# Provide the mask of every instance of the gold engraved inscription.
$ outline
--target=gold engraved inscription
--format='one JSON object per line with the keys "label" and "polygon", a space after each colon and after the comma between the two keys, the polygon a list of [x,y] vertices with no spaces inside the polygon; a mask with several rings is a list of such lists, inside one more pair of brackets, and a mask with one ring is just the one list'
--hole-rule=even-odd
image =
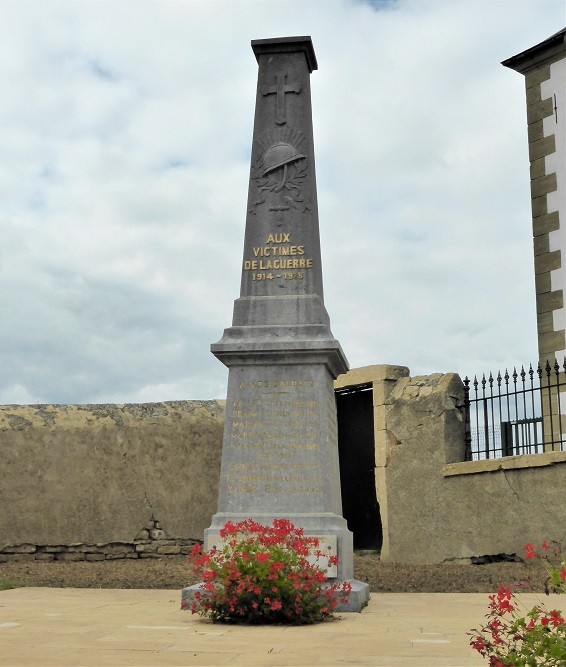
{"label": "gold engraved inscription", "polygon": [[[243,264],[244,271],[253,271],[252,277],[253,281],[266,280],[271,280],[276,278],[288,280],[303,280],[303,271],[291,271],[298,270],[312,269],[314,265],[313,258],[304,257],[305,253],[305,246],[291,243],[291,233],[268,234],[265,245],[252,247],[253,257],[245,258]],[[285,271],[285,274],[273,274],[272,271]]]}

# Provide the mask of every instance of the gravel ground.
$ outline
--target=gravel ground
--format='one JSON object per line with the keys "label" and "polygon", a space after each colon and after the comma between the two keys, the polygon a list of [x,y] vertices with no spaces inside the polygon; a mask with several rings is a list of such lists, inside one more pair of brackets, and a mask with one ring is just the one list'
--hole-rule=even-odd
{"label": "gravel ground", "polygon": [[[159,559],[129,559],[92,562],[49,562],[33,561],[0,563],[0,588],[10,585],[92,588],[150,588],[179,589],[195,582],[184,556]],[[494,592],[502,584],[509,585],[516,590],[520,588],[517,583],[531,579],[536,592],[543,592],[546,573],[540,563],[530,562],[493,563],[478,565],[449,564],[424,566],[402,565],[381,563],[375,555],[356,555],[354,565],[356,579],[370,583],[371,592],[446,592],[471,593]]]}

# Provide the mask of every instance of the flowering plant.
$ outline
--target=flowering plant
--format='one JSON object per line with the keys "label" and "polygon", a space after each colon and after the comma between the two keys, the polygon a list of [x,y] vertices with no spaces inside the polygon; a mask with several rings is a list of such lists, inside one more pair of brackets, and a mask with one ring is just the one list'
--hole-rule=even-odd
{"label": "flowering plant", "polygon": [[[495,594],[489,596],[490,610],[486,616],[489,620],[480,630],[474,629],[469,633],[472,637],[470,643],[472,647],[489,660],[490,667],[535,667],[539,666],[558,667],[566,665],[566,622],[560,610],[547,610],[544,605],[535,605],[530,611],[522,604],[526,614],[519,611],[519,602],[509,586],[501,586]],[[541,547],[546,553],[538,555],[532,543],[525,546],[525,559],[539,558],[547,563],[549,575],[544,586],[548,595],[551,585],[555,592],[566,592],[566,560],[559,560],[559,566],[553,563],[547,552],[553,552],[553,556],[560,556],[560,545],[556,542],[551,542],[552,548],[545,539]]]}
{"label": "flowering plant", "polygon": [[189,607],[192,612],[216,621],[258,623],[286,623],[303,624],[321,621],[331,616],[339,598],[346,604],[351,587],[349,583],[326,585],[326,573],[308,561],[308,556],[313,554],[319,559],[324,559],[329,565],[337,565],[338,557],[321,554],[317,538],[304,536],[304,531],[285,519],[275,519],[270,527],[262,525],[251,519],[237,523],[227,522],[219,532],[222,543],[221,547],[205,552],[200,545],[195,545],[189,557],[189,562],[195,572],[203,581],[203,590],[195,593]]}
{"label": "flowering plant", "polygon": [[552,591],[557,593],[566,592],[566,557],[562,557],[562,551],[560,543],[556,541],[550,541],[544,540],[541,546],[543,552],[537,552],[533,544],[530,543],[525,546],[525,553],[524,555],[526,559],[538,559],[544,562],[547,566],[548,576],[545,582],[545,590],[547,595]]}

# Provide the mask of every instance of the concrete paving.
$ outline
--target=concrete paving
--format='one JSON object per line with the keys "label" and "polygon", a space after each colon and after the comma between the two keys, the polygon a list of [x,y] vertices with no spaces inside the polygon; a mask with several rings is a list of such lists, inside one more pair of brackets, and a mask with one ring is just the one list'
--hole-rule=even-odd
{"label": "concrete paving", "polygon": [[[141,666],[190,665],[295,666],[374,665],[392,667],[455,667],[487,664],[469,645],[468,629],[481,625],[487,610],[487,594],[372,594],[369,606],[360,613],[341,613],[338,620],[309,626],[239,626],[216,624],[180,610],[180,590],[134,590],[19,588],[0,592],[0,666],[77,666],[137,665]],[[538,596],[524,595],[525,602],[534,604]]]}

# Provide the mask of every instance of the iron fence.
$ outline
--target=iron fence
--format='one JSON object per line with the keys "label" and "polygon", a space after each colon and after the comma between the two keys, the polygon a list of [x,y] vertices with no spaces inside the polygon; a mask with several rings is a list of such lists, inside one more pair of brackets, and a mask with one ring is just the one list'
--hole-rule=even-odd
{"label": "iron fence", "polygon": [[566,425],[566,414],[562,415],[562,407],[566,408],[566,395],[560,395],[566,391],[566,356],[562,368],[555,359],[553,366],[548,360],[543,368],[538,363],[536,372],[530,364],[527,372],[523,365],[519,373],[514,367],[512,374],[498,372],[496,377],[491,373],[480,380],[475,376],[472,383],[467,376],[464,381],[465,395],[464,407],[465,415],[465,460],[476,460],[497,458],[505,456],[540,453],[552,450],[566,450],[566,434],[563,429]]}

